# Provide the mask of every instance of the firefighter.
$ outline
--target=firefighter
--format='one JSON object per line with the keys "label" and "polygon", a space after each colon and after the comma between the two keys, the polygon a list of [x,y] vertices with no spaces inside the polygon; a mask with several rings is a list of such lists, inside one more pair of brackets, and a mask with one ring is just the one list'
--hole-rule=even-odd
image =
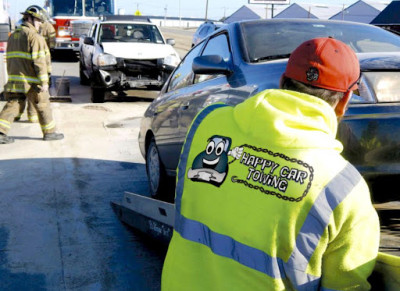
{"label": "firefighter", "polygon": [[0,144],[6,144],[14,142],[14,138],[7,136],[12,123],[17,115],[19,110],[19,104],[27,99],[32,102],[39,116],[39,121],[43,134],[43,140],[47,141],[64,139],[64,134],[56,132],[55,122],[52,116],[52,112],[49,99],[48,68],[46,61],[46,52],[48,49],[43,37],[37,33],[44,19],[42,8],[36,5],[31,5],[23,13],[23,22],[20,28],[16,29],[9,37],[6,56],[7,60],[8,81],[3,92],[7,102],[0,114]]}
{"label": "firefighter", "polygon": [[[47,69],[48,69],[49,83],[49,87],[51,87],[52,83],[51,73],[52,69],[51,58],[51,53],[54,49],[55,45],[55,39],[56,35],[55,30],[53,26],[50,22],[50,19],[45,9],[42,9],[43,15],[45,20],[40,27],[39,34],[42,35],[45,40],[47,45],[47,49],[45,50]],[[24,113],[26,106],[27,108],[28,122],[34,123],[38,123],[38,116],[34,106],[28,99],[26,102],[20,102],[19,114],[15,117],[14,121],[19,121]],[[28,103],[28,106],[25,104]]]}
{"label": "firefighter", "polygon": [[317,38],[301,44],[290,56],[285,73],[281,79],[281,89],[266,90],[233,107],[220,104],[211,105],[198,114],[188,132],[178,168],[175,204],[175,220],[173,236],[169,246],[162,273],[162,290],[367,290],[371,287],[367,280],[373,269],[378,252],[380,234],[379,219],[372,204],[368,187],[358,171],[341,156],[342,144],[335,139],[338,121],[343,115],[353,90],[357,88],[360,72],[359,62],[354,52],[346,44],[331,38]]}
{"label": "firefighter", "polygon": [[39,32],[40,35],[42,35],[46,42],[48,49],[47,51],[46,49],[46,62],[48,67],[49,81],[49,86],[50,88],[52,84],[51,73],[52,69],[51,64],[51,59],[54,52],[54,50],[56,42],[56,32],[51,22],[51,20],[46,10],[42,8],[42,12],[45,20],[44,21],[40,27]]}
{"label": "firefighter", "polygon": [[52,26],[51,20],[46,10],[43,9],[43,14],[45,18],[45,20],[42,24],[39,30],[39,33],[43,36],[50,51],[51,52],[53,52],[55,47],[56,41],[56,32],[53,25]]}

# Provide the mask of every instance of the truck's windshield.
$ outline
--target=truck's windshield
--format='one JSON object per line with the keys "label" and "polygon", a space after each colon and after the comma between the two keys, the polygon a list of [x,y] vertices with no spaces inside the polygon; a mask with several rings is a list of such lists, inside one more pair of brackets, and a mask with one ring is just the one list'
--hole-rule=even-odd
{"label": "truck's windshield", "polygon": [[100,42],[133,42],[152,43],[163,44],[164,42],[162,37],[158,29],[155,25],[151,24],[127,23],[105,23],[101,25],[99,34],[100,38]]}
{"label": "truck's windshield", "polygon": [[49,2],[50,14],[53,16],[97,16],[101,15],[114,14],[114,0],[74,0],[70,1],[60,0],[50,0]]}

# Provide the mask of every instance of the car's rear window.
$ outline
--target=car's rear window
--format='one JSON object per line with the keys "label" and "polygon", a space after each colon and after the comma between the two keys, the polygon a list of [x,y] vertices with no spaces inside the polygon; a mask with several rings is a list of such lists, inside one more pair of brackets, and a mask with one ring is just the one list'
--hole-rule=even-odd
{"label": "car's rear window", "polygon": [[339,22],[322,22],[280,21],[278,22],[247,22],[241,23],[241,28],[243,37],[244,45],[247,51],[247,59],[251,62],[258,62],[262,60],[279,58],[289,54],[299,45],[303,42],[310,39],[318,37],[332,37],[342,41],[347,44],[356,52],[396,52],[400,51],[400,37],[387,31],[373,26],[353,23]]}

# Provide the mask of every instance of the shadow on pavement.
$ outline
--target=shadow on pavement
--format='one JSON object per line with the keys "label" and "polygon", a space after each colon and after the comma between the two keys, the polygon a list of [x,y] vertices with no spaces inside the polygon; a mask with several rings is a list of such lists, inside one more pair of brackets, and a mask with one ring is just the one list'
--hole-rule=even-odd
{"label": "shadow on pavement", "polygon": [[[157,96],[159,91],[142,89],[140,90],[133,90],[125,91],[128,93],[122,93],[118,95],[107,92],[105,102],[147,102],[151,103]],[[90,86],[86,86],[80,85],[80,81],[79,77],[69,76],[64,76],[64,77],[69,79],[70,87],[70,94],[73,104],[82,103],[91,103],[90,97],[91,93],[91,89]],[[64,75],[55,74],[52,77],[54,84],[53,86],[54,90],[54,96],[57,96],[57,89],[56,80],[63,77]],[[96,104],[101,104],[100,102]],[[79,96],[79,98],[75,98]]]}
{"label": "shadow on pavement", "polygon": [[9,263],[7,257],[7,252],[3,250],[7,249],[7,243],[9,235],[8,229],[4,227],[0,227],[0,284],[2,290],[29,290],[34,286],[35,290],[45,290],[45,276],[38,274],[30,274],[23,272],[11,272],[8,268]]}
{"label": "shadow on pavement", "polygon": [[79,57],[78,54],[72,51],[66,50],[62,51],[53,51],[52,56],[52,62],[77,62],[79,61]]}
{"label": "shadow on pavement", "polygon": [[110,206],[110,201],[122,200],[123,192],[127,191],[147,195],[148,191],[147,179],[144,164],[94,159],[76,158],[42,158],[34,159],[0,160],[0,192],[2,196],[0,200],[0,248],[0,289],[21,290],[159,290],[162,265],[166,251],[166,247],[134,231],[120,222]]}

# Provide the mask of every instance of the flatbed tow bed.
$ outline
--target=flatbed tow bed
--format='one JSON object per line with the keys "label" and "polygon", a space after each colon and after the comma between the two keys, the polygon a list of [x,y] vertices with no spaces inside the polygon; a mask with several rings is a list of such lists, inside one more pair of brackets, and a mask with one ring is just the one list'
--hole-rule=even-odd
{"label": "flatbed tow bed", "polygon": [[113,209],[121,221],[138,230],[160,241],[160,242],[168,244],[172,236],[173,225],[174,221],[174,204],[155,199],[150,198],[142,195],[129,192],[125,192],[123,198],[120,202],[110,202]]}

